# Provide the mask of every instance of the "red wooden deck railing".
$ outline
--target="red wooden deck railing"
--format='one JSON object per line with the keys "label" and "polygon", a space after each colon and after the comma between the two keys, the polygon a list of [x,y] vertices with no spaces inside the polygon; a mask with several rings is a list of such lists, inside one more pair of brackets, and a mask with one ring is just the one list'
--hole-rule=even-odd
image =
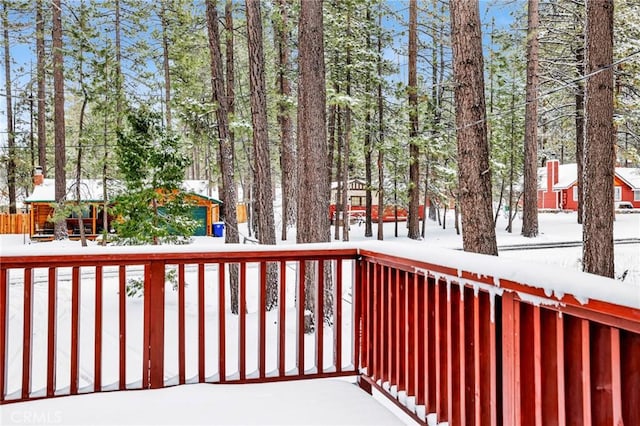
{"label": "red wooden deck railing", "polygon": [[[452,252],[446,261],[402,255],[368,246],[364,248],[256,248],[214,252],[105,254],[50,256],[0,256],[0,403],[90,392],[159,387],[196,382],[237,383],[358,375],[362,388],[380,390],[420,423],[439,421],[455,425],[586,424],[605,425],[640,425],[640,310],[635,303],[614,303],[548,289],[545,282],[522,283],[502,277],[482,264],[500,262],[499,258],[483,259],[471,268],[456,266],[456,257],[473,255]],[[305,335],[304,324],[310,319],[301,302],[309,297],[315,301],[315,331]],[[230,314],[230,280],[238,273],[239,315]],[[278,306],[267,313],[267,283],[276,273]],[[144,288],[142,297],[126,297],[133,282]],[[334,309],[330,321],[323,320],[328,307]]]}
{"label": "red wooden deck railing", "polygon": [[[590,300],[545,290],[543,281],[536,287],[489,275],[484,270],[470,271],[361,249],[357,273],[361,275],[361,342],[360,383],[364,389],[377,388],[420,422],[429,420],[457,425],[640,425],[640,308],[640,289],[635,289],[635,307]],[[603,285],[623,285],[605,278]],[[501,261],[493,258],[484,261]]]}

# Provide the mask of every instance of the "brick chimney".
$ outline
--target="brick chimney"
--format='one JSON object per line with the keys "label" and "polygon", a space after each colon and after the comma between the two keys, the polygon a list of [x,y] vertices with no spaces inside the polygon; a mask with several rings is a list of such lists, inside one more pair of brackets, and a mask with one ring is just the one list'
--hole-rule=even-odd
{"label": "brick chimney", "polygon": [[34,170],[33,176],[33,180],[34,186],[42,185],[44,181],[44,177],[42,167],[40,166],[36,166]]}
{"label": "brick chimney", "polygon": [[547,192],[553,192],[553,186],[560,180],[558,175],[559,171],[559,160],[553,159],[555,160],[548,160],[546,164],[547,170]]}

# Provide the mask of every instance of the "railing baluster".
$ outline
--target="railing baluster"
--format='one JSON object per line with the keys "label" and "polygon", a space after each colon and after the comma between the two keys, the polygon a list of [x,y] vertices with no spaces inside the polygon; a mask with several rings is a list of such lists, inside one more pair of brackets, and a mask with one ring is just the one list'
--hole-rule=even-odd
{"label": "railing baluster", "polygon": [[206,360],[205,342],[206,338],[205,305],[205,272],[204,263],[200,262],[198,265],[198,379],[199,383],[204,383],[206,380],[206,374],[205,370]]}
{"label": "railing baluster", "polygon": [[479,377],[480,373],[479,356],[479,298],[471,287],[464,287],[463,291],[465,301],[464,305],[465,315],[464,321],[465,329],[465,341],[466,345],[465,350],[466,357],[465,364],[465,385],[467,392],[465,401],[466,405],[465,421],[471,424],[477,424],[480,419],[480,388]]}
{"label": "railing baluster", "polygon": [[513,425],[520,424],[520,390],[519,386],[520,380],[520,312],[519,307],[512,293],[505,293],[502,297],[502,385],[503,411],[503,424],[508,425]]}
{"label": "railing baluster", "polygon": [[56,387],[56,345],[57,323],[57,307],[56,303],[57,289],[57,269],[54,267],[48,268],[47,293],[47,389],[46,393],[47,397],[52,397],[55,395]]}
{"label": "railing baluster", "polygon": [[[334,349],[333,347],[335,367],[337,372],[342,372],[342,321],[343,293],[342,280],[343,268],[342,259],[336,259],[336,276],[334,294],[334,310],[335,314],[334,329]],[[354,280],[352,284],[352,301],[351,305],[353,310],[353,338],[356,344],[352,346],[353,354],[353,365],[357,368],[359,360],[360,346],[358,338],[361,329],[360,316],[360,303],[356,302],[355,294],[360,292],[362,267],[359,265],[354,265],[356,269],[353,274]]]}
{"label": "railing baluster", "polygon": [[521,420],[521,424],[530,424],[534,425],[541,420],[541,409],[540,366],[540,332],[539,325],[540,319],[539,308],[531,305],[520,303],[521,317],[521,329],[520,333],[521,343],[521,348],[527,348],[521,352],[520,376],[521,390],[520,396],[523,416]]}
{"label": "railing baluster", "polygon": [[393,330],[392,336],[395,338],[392,341],[394,344],[390,351],[392,354],[393,359],[391,364],[392,368],[391,383],[395,385],[398,393],[402,389],[401,376],[400,372],[401,366],[401,359],[402,337],[401,320],[401,302],[402,298],[400,278],[400,270],[396,268],[393,272],[393,278],[391,282],[393,286],[392,292],[394,297],[390,300],[393,314],[391,323]]}
{"label": "railing baluster", "polygon": [[31,391],[31,368],[32,356],[31,352],[32,340],[32,329],[33,293],[32,268],[25,268],[24,273],[23,300],[23,332],[22,355],[22,383],[21,387],[22,399],[28,399]]}
{"label": "railing baluster", "polygon": [[278,303],[278,361],[278,374],[283,378],[286,374],[286,310],[286,264],[286,260],[281,260],[280,265],[279,300]]}
{"label": "railing baluster", "polygon": [[149,388],[150,344],[150,338],[151,316],[150,311],[151,305],[149,301],[151,294],[151,265],[147,263],[144,267],[144,276],[143,307],[144,315],[143,338],[142,382],[143,389]]}
{"label": "railing baluster", "polygon": [[593,424],[600,425],[610,424],[617,425],[623,424],[621,416],[622,409],[620,403],[620,361],[619,333],[617,329],[594,323],[592,323],[590,332],[592,340],[591,351],[591,408]]}
{"label": "railing baluster", "polygon": [[219,346],[218,355],[219,359],[219,363],[218,367],[219,371],[219,379],[221,383],[226,383],[226,304],[226,299],[225,292],[226,286],[225,267],[225,263],[220,263],[218,266],[218,281],[219,295],[218,314]]}
{"label": "railing baluster", "polygon": [[381,379],[381,362],[380,357],[381,351],[380,347],[381,337],[380,327],[381,322],[380,319],[382,314],[383,308],[380,302],[381,298],[380,294],[381,292],[380,278],[381,270],[381,266],[377,264],[373,264],[373,304],[372,308],[373,314],[373,366],[372,371],[370,374],[376,381]]}
{"label": "railing baluster", "polygon": [[305,329],[305,304],[306,296],[305,292],[306,280],[306,261],[299,261],[298,296],[296,301],[297,305],[297,360],[296,364],[298,368],[298,375],[303,376],[305,369],[305,347],[304,343]]}
{"label": "railing baluster", "polygon": [[494,295],[484,292],[480,292],[478,296],[479,300],[479,317],[480,321],[479,332],[479,364],[480,406],[480,419],[479,423],[484,425],[493,426],[497,424],[497,418],[496,383],[497,377],[496,364],[496,338],[495,323],[492,312],[493,306],[492,306]]}
{"label": "railing baluster", "polygon": [[5,401],[6,383],[8,367],[7,341],[8,319],[9,308],[8,299],[8,277],[9,271],[8,269],[0,268],[0,402]]}
{"label": "railing baluster", "polygon": [[102,321],[103,275],[102,266],[98,265],[95,269],[95,311],[94,334],[95,351],[94,352],[94,392],[98,392],[101,391],[102,385]]}
{"label": "railing baluster", "polygon": [[450,284],[450,321],[451,325],[450,329],[451,333],[448,341],[451,358],[448,381],[450,385],[451,393],[448,397],[449,399],[449,410],[450,420],[452,424],[465,424],[465,408],[467,389],[465,389],[465,376],[467,367],[472,368],[472,366],[465,362],[465,334],[466,330],[465,323],[464,306],[468,301],[464,299],[464,294],[457,283]]}
{"label": "railing baluster", "polygon": [[365,280],[361,296],[357,296],[361,299],[356,298],[356,293],[352,293],[352,303],[357,303],[364,304],[362,315],[364,324],[362,332],[362,342],[361,347],[363,348],[362,359],[367,371],[367,375],[371,377],[374,375],[373,364],[373,320],[372,306],[374,302],[373,287],[374,274],[372,272],[373,265],[366,260],[362,260],[365,270]]}
{"label": "railing baluster", "polygon": [[246,380],[246,263],[242,262],[240,265],[240,277],[239,300],[239,331],[240,329],[239,338],[239,372],[240,380]]}
{"label": "railing baluster", "polygon": [[386,316],[385,321],[382,323],[385,324],[386,338],[383,338],[384,345],[385,367],[385,372],[383,380],[383,383],[386,382],[390,389],[393,379],[394,355],[392,345],[395,341],[394,331],[394,296],[393,292],[395,283],[392,276],[394,269],[390,267],[385,267],[386,272],[384,281],[385,289],[385,297],[384,301]]}
{"label": "railing baluster", "polygon": [[426,371],[427,378],[425,391],[426,395],[426,413],[436,412],[438,406],[437,389],[439,381],[439,333],[438,329],[439,311],[439,294],[436,281],[431,277],[425,277],[425,304],[428,308],[428,318],[425,316],[425,324],[428,346],[425,350],[425,357],[424,361],[427,366]]}
{"label": "railing baluster", "polygon": [[178,266],[178,349],[178,380],[179,384],[184,384],[186,381],[186,355],[185,351],[186,347],[185,334],[185,316],[186,312],[185,305],[185,285],[186,281],[185,276],[185,264],[181,263]]}
{"label": "railing baluster", "polygon": [[258,355],[259,361],[258,363],[259,377],[262,378],[266,377],[266,304],[267,282],[267,262],[261,262],[260,265],[259,292],[258,314],[259,320],[259,328],[258,337],[259,341],[258,350]]}
{"label": "railing baluster", "polygon": [[624,395],[622,402],[622,412],[624,424],[633,425],[640,424],[640,405],[636,403],[640,400],[640,355],[640,335],[621,330],[620,336],[621,346],[620,354],[621,361],[622,395]]}
{"label": "railing baluster", "polygon": [[79,272],[79,267],[75,265],[72,269],[72,289],[71,312],[71,347],[70,351],[71,357],[70,380],[70,392],[73,396],[78,393],[79,385],[79,352],[80,348],[79,343],[79,333],[80,329],[79,325],[80,291]]}
{"label": "railing baluster", "polygon": [[447,284],[445,280],[439,280],[438,288],[439,320],[438,328],[439,334],[439,364],[438,368],[439,376],[439,384],[436,397],[439,401],[437,405],[437,410],[438,420],[446,421],[448,417],[448,397],[449,393],[448,372],[450,356],[448,351],[448,347],[450,324],[450,305],[447,299]]}
{"label": "railing baluster", "polygon": [[324,342],[324,296],[325,264],[323,258],[318,261],[317,285],[316,288],[317,293],[316,314],[317,312],[316,335],[316,367],[317,373],[322,373],[324,362],[323,356]]}
{"label": "railing baluster", "polygon": [[412,290],[417,287],[415,281],[418,275],[404,271],[402,274],[402,293],[400,297],[400,327],[401,343],[402,347],[401,351],[400,384],[398,388],[404,391],[407,397],[414,397],[416,406],[418,403],[418,393],[411,372],[417,367],[420,356],[420,345],[415,345],[413,340],[414,330],[418,328],[418,324],[420,321],[417,316],[412,316],[414,306],[412,298],[413,294]]}
{"label": "railing baluster", "polygon": [[119,265],[118,268],[119,284],[119,302],[118,307],[119,329],[119,390],[126,390],[126,370],[127,350],[126,327],[126,265]]}
{"label": "railing baluster", "polygon": [[415,396],[415,406],[425,405],[424,383],[426,382],[424,363],[425,351],[425,345],[427,338],[426,329],[424,326],[424,321],[428,316],[427,306],[424,302],[424,298],[419,296],[426,294],[424,277],[416,272],[412,274],[413,278],[409,285],[411,290],[409,294],[409,310],[413,323],[411,340],[414,350],[409,350],[410,360],[413,365],[413,374],[409,377],[410,383],[411,394]]}
{"label": "railing baluster", "polygon": [[545,310],[540,311],[540,324],[541,334],[544,338],[541,343],[541,401],[542,407],[541,414],[541,418],[548,422],[556,422],[559,424],[564,421],[564,379],[562,333],[562,320],[555,311]]}

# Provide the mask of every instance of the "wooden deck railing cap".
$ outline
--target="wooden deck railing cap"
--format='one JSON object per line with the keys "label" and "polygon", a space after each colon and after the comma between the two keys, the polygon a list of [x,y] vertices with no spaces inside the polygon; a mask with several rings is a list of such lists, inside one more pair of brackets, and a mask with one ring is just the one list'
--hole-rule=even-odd
{"label": "wooden deck railing cap", "polygon": [[531,262],[441,248],[429,247],[428,243],[419,243],[413,244],[386,242],[369,242],[360,244],[359,253],[363,255],[393,257],[397,263],[402,263],[414,270],[423,269],[432,271],[436,274],[447,274],[465,280],[473,280],[487,284],[491,284],[515,291],[540,290],[533,294],[553,300],[562,300],[565,295],[572,295],[580,304],[588,304],[591,299],[640,310],[640,287],[621,281],[547,264],[536,264]]}

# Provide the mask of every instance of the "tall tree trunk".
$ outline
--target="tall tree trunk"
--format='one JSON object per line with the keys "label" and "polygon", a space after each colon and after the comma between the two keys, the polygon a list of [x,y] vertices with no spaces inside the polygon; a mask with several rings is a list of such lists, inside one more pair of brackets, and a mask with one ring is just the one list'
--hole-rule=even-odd
{"label": "tall tree trunk", "polygon": [[[234,55],[233,0],[226,0],[225,5],[225,63],[226,71],[225,76],[226,80],[227,112],[229,117],[233,117],[235,113],[235,66]],[[235,147],[235,132],[229,127],[229,140],[232,147]],[[234,168],[235,166],[235,149],[232,153]]]}
{"label": "tall tree trunk", "polygon": [[[342,155],[343,161],[342,178],[343,184],[342,203],[344,211],[343,216],[343,241],[349,241],[350,214],[349,183],[349,170],[350,146],[352,134],[352,115],[351,104],[345,105],[344,128],[344,137]],[[347,44],[346,51],[346,92],[347,98],[351,99],[351,68],[352,58],[350,44]],[[351,38],[351,9],[347,10],[347,37]]]}
{"label": "tall tree trunk", "polygon": [[[585,141],[584,128],[585,124],[584,119],[584,93],[585,89],[583,81],[579,80],[576,87],[575,100],[576,153],[578,197],[577,223],[582,224],[584,215],[583,201],[584,195],[584,149]],[[577,78],[580,79],[584,76],[584,31],[582,30],[577,34],[576,49],[576,68]],[[582,21],[577,17],[581,14],[577,13],[576,19],[578,26],[583,26]]]}
{"label": "tall tree trunk", "polygon": [[9,213],[16,214],[16,186],[15,137],[12,98],[12,90],[11,86],[12,82],[10,63],[11,61],[10,50],[8,14],[7,0],[3,0],[3,13],[2,17],[4,32],[3,30],[4,52],[5,74],[6,110],[6,119],[8,147],[7,176],[9,203]]}
{"label": "tall tree trunk", "polygon": [[[340,228],[341,230],[340,220],[344,221],[345,209],[344,199],[342,195],[347,189],[342,175],[343,169],[342,165],[343,157],[341,154],[343,150],[344,140],[344,133],[342,129],[342,108],[339,106],[335,108],[336,122],[335,130],[336,138],[336,150],[337,152],[335,177],[336,185],[336,204],[334,230],[334,240],[340,240]],[[339,89],[336,84],[335,93],[339,93]]]}
{"label": "tall tree trunk", "polygon": [[[86,248],[87,242],[84,228],[84,224],[82,208],[82,196],[81,189],[82,169],[83,151],[84,123],[86,108],[88,101],[88,95],[84,81],[84,66],[85,40],[80,41],[79,53],[78,51],[79,59],[78,67],[79,77],[79,83],[82,93],[82,102],[80,111],[78,124],[77,147],[76,169],[75,184],[76,205],[78,217],[78,223],[81,245]],[[80,19],[78,23],[81,31],[86,33],[86,11],[84,1],[80,6]]]}
{"label": "tall tree trunk", "polygon": [[[328,216],[330,191],[330,167],[327,160],[325,69],[324,56],[323,15],[322,0],[308,0],[300,3],[298,43],[299,47],[298,114],[298,178],[300,187],[306,190],[298,192],[297,243],[325,242],[329,241],[330,233]],[[312,265],[306,265],[304,309],[315,313],[315,298],[316,288]],[[310,331],[314,328],[313,315],[305,323],[305,331]],[[324,317],[330,312],[330,304],[326,299]],[[325,285],[325,296],[330,286]]]}
{"label": "tall tree trunk", "polygon": [[[120,0],[115,0],[114,3],[115,63],[115,103],[116,129],[120,130],[122,126],[122,92],[123,80],[122,73],[121,30],[121,19]],[[101,244],[105,246],[108,242],[109,225],[108,218],[109,203],[108,196],[108,187],[109,147],[107,133],[107,114],[105,110],[105,118],[103,140],[103,146],[104,150],[103,154],[102,173],[103,196],[102,215],[103,236]],[[105,74],[105,80],[109,79],[108,66],[108,58],[107,60]]]}
{"label": "tall tree trunk", "polygon": [[[55,201],[58,207],[62,207],[66,197],[66,182],[65,167],[66,163],[65,138],[64,84],[62,40],[61,0],[53,0],[52,5],[52,15],[53,19],[52,36],[53,60],[54,98],[54,130],[55,152]],[[55,239],[59,240],[68,238],[66,221],[64,217],[59,217],[56,221],[54,229]]]}
{"label": "tall tree trunk", "polygon": [[537,190],[537,109],[538,103],[537,99],[538,89],[538,31],[539,23],[538,0],[528,0],[527,72],[525,120],[524,160],[523,189],[524,197],[522,235],[529,238],[536,237],[539,232],[538,225]]}
{"label": "tall tree trunk", "polygon": [[[506,230],[511,234],[513,231],[513,192],[514,182],[516,141],[515,128],[516,94],[515,79],[515,73],[512,69],[512,79],[511,102],[510,107],[511,111],[510,134],[509,165],[509,188],[508,211],[508,222]],[[501,207],[499,205],[496,214],[496,218]],[[526,147],[527,141],[525,136],[525,152],[527,149]],[[527,167],[526,164],[526,154],[525,157],[525,171]],[[537,221],[537,204],[536,206],[536,223]],[[502,201],[502,195],[501,193],[500,201]],[[534,2],[538,0],[530,0]],[[502,185],[504,187],[504,179]],[[527,189],[525,188],[525,194]]]}
{"label": "tall tree trunk", "polygon": [[278,103],[278,113],[277,117],[280,131],[280,154],[282,205],[282,221],[281,240],[286,240],[289,226],[295,225],[296,215],[297,180],[295,142],[293,136],[293,129],[290,109],[291,85],[289,80],[291,69],[289,61],[290,54],[289,39],[289,7],[288,0],[278,0],[278,18],[274,25],[276,50],[278,55],[277,71],[277,88],[280,99]]}
{"label": "tall tree trunk", "polygon": [[306,190],[299,192],[298,215],[297,221],[298,226],[297,243],[303,243],[328,241],[329,232],[328,223],[329,179],[328,174],[325,107],[326,103],[324,60],[322,0],[309,0],[301,3],[299,29],[299,78],[298,101],[298,171],[300,186]]}
{"label": "tall tree trunk", "polygon": [[172,128],[172,117],[171,94],[171,81],[169,63],[169,42],[167,34],[166,4],[166,0],[160,0],[160,16],[162,36],[163,67],[164,79],[166,122],[166,128],[170,131]]}
{"label": "tall tree trunk", "polygon": [[[250,103],[253,132],[254,159],[256,172],[256,178],[258,222],[258,234],[260,244],[276,245],[273,209],[273,200],[270,163],[271,159],[267,126],[267,108],[262,26],[262,20],[259,0],[245,0],[247,20],[247,33],[249,56]],[[267,284],[266,309],[270,310],[278,304],[278,273],[276,264],[270,263],[267,267]]]}
{"label": "tall tree trunk", "polygon": [[[82,70],[81,71],[80,83],[83,92],[83,96],[79,119],[78,138],[77,142],[78,148],[77,148],[76,171],[76,180],[75,184],[76,188],[76,199],[78,210],[78,221],[81,245],[86,248],[87,242],[84,228],[84,224],[82,210],[81,184],[82,172],[83,148],[84,126],[84,121],[86,108],[88,101],[87,93],[83,83]],[[79,64],[80,68],[82,69],[82,64]]]}
{"label": "tall tree trunk", "polygon": [[379,8],[378,15],[378,31],[377,44],[377,59],[376,70],[378,79],[377,90],[378,140],[379,145],[377,162],[378,174],[378,209],[377,232],[377,240],[384,240],[384,224],[383,220],[384,208],[384,153],[383,149],[384,143],[384,110],[382,84],[382,64],[383,56],[381,27],[382,29],[382,12]]}
{"label": "tall tree trunk", "polygon": [[[218,127],[218,137],[220,148],[220,163],[222,178],[222,190],[224,206],[224,220],[226,224],[225,237],[225,243],[238,243],[239,239],[237,219],[237,201],[233,160],[234,156],[234,147],[230,138],[227,102],[227,97],[224,88],[224,78],[218,26],[218,16],[214,0],[206,0],[206,12],[211,68],[211,81],[213,96],[213,101],[217,104],[216,115]],[[238,277],[236,269],[230,268],[230,285],[231,309],[233,313],[238,313]]]}
{"label": "tall tree trunk", "polygon": [[[365,121],[364,149],[366,193],[365,194],[365,228],[364,237],[372,237],[373,233],[372,226],[372,159],[373,145],[372,141],[373,125],[373,121],[371,113],[371,106],[368,99],[367,103]],[[374,24],[369,6],[367,6],[366,15],[366,20],[368,28],[372,28]],[[368,96],[372,95],[371,90],[371,82],[372,78],[368,77],[365,82],[365,92]],[[371,33],[367,30],[366,37],[366,47],[367,51],[371,51]]]}
{"label": "tall tree trunk", "polygon": [[412,239],[417,239],[420,237],[419,226],[419,215],[418,215],[420,188],[419,155],[419,145],[417,141],[418,131],[418,103],[417,70],[417,0],[410,0],[409,5],[409,11],[408,74],[409,127],[409,142],[410,146],[409,159],[409,197],[408,220],[408,237]]}
{"label": "tall tree trunk", "polygon": [[46,141],[46,128],[45,83],[46,79],[45,72],[45,54],[44,31],[44,20],[42,6],[42,0],[36,0],[36,40],[37,84],[37,124],[38,146],[38,156],[39,164],[42,168],[43,175],[47,177]]}
{"label": "tall tree trunk", "polygon": [[[372,205],[373,201],[372,190],[373,185],[372,178],[372,171],[373,173],[372,162],[373,145],[372,141],[373,121],[371,113],[368,108],[365,118],[365,125],[367,129],[364,138],[365,173],[365,183],[366,187],[365,198],[365,230],[364,237],[373,237],[372,220]],[[367,87],[365,92],[370,93],[370,89]]]}
{"label": "tall tree trunk", "polygon": [[453,72],[455,92],[456,120],[458,148],[459,192],[462,218],[463,246],[465,251],[494,255],[498,254],[492,215],[491,177],[489,163],[489,150],[487,137],[486,114],[484,87],[481,27],[478,0],[450,0],[453,54]]}
{"label": "tall tree trunk", "polygon": [[613,221],[614,217],[614,181],[615,153],[614,149],[615,137],[613,122],[613,70],[611,66],[613,59],[613,15],[614,5],[613,0],[592,0],[587,2],[586,37],[586,72],[589,77],[586,84],[585,101],[585,127],[584,202],[583,243],[583,267],[585,272],[614,278]]}

